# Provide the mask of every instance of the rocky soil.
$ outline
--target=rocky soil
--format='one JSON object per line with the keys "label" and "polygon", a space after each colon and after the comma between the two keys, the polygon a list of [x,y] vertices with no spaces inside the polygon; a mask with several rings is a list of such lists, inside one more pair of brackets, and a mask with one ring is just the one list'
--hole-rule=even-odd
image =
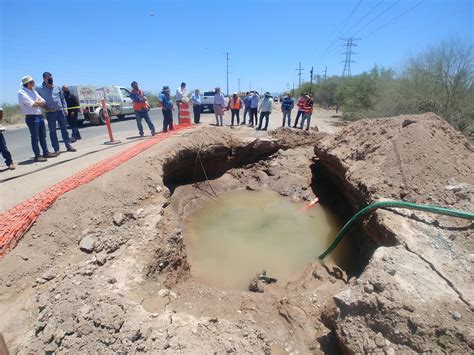
{"label": "rocky soil", "polygon": [[[352,287],[335,296],[336,307],[326,314],[328,323],[336,332],[341,348],[349,352],[435,352],[468,353],[474,350],[474,335],[472,331],[474,303],[474,295],[472,267],[474,260],[473,221],[399,209],[376,211],[364,225],[365,233],[382,246],[376,250],[364,271]],[[436,205],[474,212],[474,160],[473,149],[466,140],[443,120],[433,114],[426,114],[385,119],[362,120],[347,127],[337,134],[322,140],[315,148],[321,164],[336,181],[352,205],[359,207],[372,202],[389,199]]]}
{"label": "rocky soil", "polygon": [[278,129],[267,135],[245,128],[230,129],[202,128],[182,133],[154,147],[102,177],[67,194],[42,215],[16,248],[0,262],[0,331],[12,353],[104,353],[111,352],[190,353],[334,353],[341,350],[351,353],[472,352],[474,348],[472,266],[473,261],[472,222],[399,209],[378,210],[365,219],[351,236],[358,246],[349,257],[361,260],[361,268],[342,271],[330,263],[311,262],[299,278],[288,284],[258,284],[263,293],[211,287],[194,278],[187,256],[183,220],[209,198],[234,189],[271,189],[295,201],[310,200],[321,193],[322,202],[340,209],[341,217],[346,218],[362,206],[378,200],[392,199],[441,205],[473,212],[473,154],[470,145],[440,118],[428,114],[386,119],[358,121],[333,134]]}

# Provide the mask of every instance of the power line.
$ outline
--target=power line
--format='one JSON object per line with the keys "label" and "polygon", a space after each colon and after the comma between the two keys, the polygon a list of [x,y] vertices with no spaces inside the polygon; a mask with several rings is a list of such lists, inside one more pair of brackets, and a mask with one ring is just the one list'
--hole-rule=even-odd
{"label": "power line", "polygon": [[374,30],[363,37],[362,39],[364,39],[370,36],[389,25],[393,24],[394,20],[395,21],[409,12],[413,10],[420,5],[425,0],[421,0],[413,6],[409,8],[405,11],[401,13],[397,16],[391,20],[384,24],[380,26]]}
{"label": "power line", "polygon": [[353,25],[343,34],[345,35],[349,34],[351,30],[355,28],[366,18],[381,5],[384,1],[385,0],[381,0],[370,10],[364,15]]}
{"label": "power line", "polygon": [[230,60],[229,56],[230,52],[226,52],[224,53],[226,56],[226,85],[227,83],[226,90],[226,94],[228,97],[229,93],[229,60]]}
{"label": "power line", "polygon": [[326,48],[324,52],[327,52],[337,41],[344,28],[350,20],[360,5],[362,1],[363,0],[359,0],[359,1],[355,6],[348,17],[345,21],[343,25],[338,32],[336,29],[337,34],[333,42]]}
{"label": "power line", "polygon": [[365,25],[355,32],[354,35],[358,35],[357,34],[375,21],[390,10],[398,4],[402,0],[397,0],[396,2],[387,8],[373,19],[365,24]]}

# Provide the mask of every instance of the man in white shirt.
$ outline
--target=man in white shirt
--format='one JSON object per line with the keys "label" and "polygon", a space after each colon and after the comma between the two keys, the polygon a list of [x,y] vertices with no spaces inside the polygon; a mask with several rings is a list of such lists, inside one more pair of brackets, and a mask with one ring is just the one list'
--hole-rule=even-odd
{"label": "man in white shirt", "polygon": [[[34,89],[34,79],[30,76],[26,76],[22,78],[22,83],[23,87],[18,91],[18,100],[21,111],[25,116],[25,121],[29,129],[31,137],[31,143],[34,154],[34,162],[44,162],[49,158],[56,157],[56,154],[49,152],[46,140],[46,128],[43,116],[43,107],[45,107],[45,101]],[[39,145],[40,145],[43,153],[41,157]]]}
{"label": "man in white shirt", "polygon": [[177,88],[176,93],[175,99],[177,104],[178,104],[179,107],[179,104],[187,94],[186,85],[186,83],[182,82],[180,86],[180,87]]}

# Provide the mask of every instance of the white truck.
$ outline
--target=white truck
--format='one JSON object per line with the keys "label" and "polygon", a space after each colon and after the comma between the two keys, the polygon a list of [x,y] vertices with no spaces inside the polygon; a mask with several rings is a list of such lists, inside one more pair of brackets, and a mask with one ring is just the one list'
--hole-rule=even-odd
{"label": "white truck", "polygon": [[79,112],[78,118],[80,125],[85,121],[89,121],[91,125],[96,125],[105,124],[105,119],[100,98],[104,97],[106,101],[107,111],[110,118],[115,117],[122,118],[128,115],[134,115],[133,104],[130,96],[130,92],[127,88],[120,86],[105,86],[97,88],[98,87],[87,85],[78,85],[69,87],[72,94],[76,95],[81,106]]}

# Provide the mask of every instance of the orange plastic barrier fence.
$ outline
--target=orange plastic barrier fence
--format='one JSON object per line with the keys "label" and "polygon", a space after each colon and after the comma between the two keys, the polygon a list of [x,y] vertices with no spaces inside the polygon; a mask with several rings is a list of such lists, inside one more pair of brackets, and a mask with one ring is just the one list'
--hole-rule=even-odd
{"label": "orange plastic barrier fence", "polygon": [[191,123],[190,110],[190,105],[187,103],[180,103],[179,108],[178,116],[178,120],[179,124],[189,124]]}
{"label": "orange plastic barrier fence", "polygon": [[159,134],[151,138],[136,144],[126,151],[118,153],[95,164],[54,185],[49,188],[3,213],[0,214],[0,259],[4,257],[8,251],[12,250],[37,219],[41,213],[48,209],[57,199],[57,198],[79,186],[87,183],[122,164],[154,145],[167,138],[179,131],[191,127],[189,124],[176,125],[174,131]]}

